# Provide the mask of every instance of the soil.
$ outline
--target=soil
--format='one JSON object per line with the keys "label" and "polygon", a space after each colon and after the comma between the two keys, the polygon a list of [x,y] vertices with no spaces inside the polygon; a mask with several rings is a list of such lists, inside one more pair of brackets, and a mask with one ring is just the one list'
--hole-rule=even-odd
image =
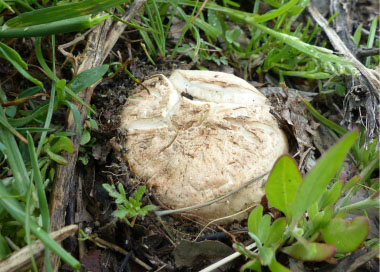
{"label": "soil", "polygon": [[[116,76],[102,81],[96,88],[91,102],[96,108],[97,115],[92,117],[97,121],[99,129],[92,131],[92,136],[95,140],[81,148],[79,156],[89,160],[85,165],[81,159],[77,162],[79,181],[71,191],[73,200],[67,211],[66,224],[79,224],[80,228],[94,239],[81,242],[75,237],[65,240],[64,245],[74,256],[78,256],[86,271],[100,272],[117,271],[146,271],[143,267],[136,262],[136,258],[151,267],[153,271],[197,271],[234,252],[231,245],[236,241],[246,244],[253,242],[247,233],[247,221],[236,223],[221,227],[215,224],[207,225],[186,214],[158,217],[152,214],[144,217],[137,217],[133,227],[115,219],[112,214],[116,207],[113,200],[103,188],[102,184],[123,184],[127,194],[130,195],[142,184],[131,175],[127,164],[120,159],[122,150],[115,150],[115,139],[122,136],[119,130],[119,113],[129,94],[137,84],[122,70]],[[306,92],[300,95],[309,100],[313,99],[313,104],[323,115],[331,120],[341,121],[343,97],[335,94],[314,96],[315,86],[304,86],[303,81],[291,80],[286,82],[287,88],[274,88],[255,73],[249,81],[265,94],[271,101],[291,144],[291,155],[299,152],[295,158],[301,167],[302,174],[308,172],[315,164],[316,159],[329,148],[329,143],[335,142],[325,128],[317,123],[294,95],[295,89]],[[189,59],[184,58],[179,61],[160,61],[153,67],[137,43],[131,45],[131,55],[127,53],[128,44],[125,39],[120,39],[113,51],[120,51],[124,59],[131,59],[129,69],[134,76],[142,81],[152,75],[159,73],[167,75],[174,69],[195,69],[195,64]],[[2,82],[2,89],[11,97],[17,95],[18,91],[25,88],[29,84],[16,73],[9,75],[13,68],[2,60],[0,66],[0,76],[10,78],[7,82]],[[279,259],[283,264],[288,265],[294,270],[303,271],[325,271],[332,270],[334,266],[324,263],[320,264],[310,263],[303,264],[280,254]],[[37,64],[32,45],[27,41],[12,46],[19,52],[27,52],[23,56],[31,64]],[[219,66],[206,61],[201,65],[212,70],[232,71],[237,75],[243,74],[239,67]],[[246,261],[244,257],[240,257],[216,271],[238,271]],[[378,271],[379,267],[377,260],[371,260],[356,271]],[[346,161],[346,174],[350,177],[357,172],[351,161]],[[54,123],[63,125],[65,116],[61,111],[54,114]],[[261,202],[272,216],[277,217],[281,215],[277,210],[268,207],[265,198]],[[142,200],[143,204],[157,204],[150,194],[145,194]],[[49,81],[32,66],[30,72],[45,83]],[[68,69],[63,68],[58,70],[65,78],[70,78]],[[139,36],[130,32],[127,39],[134,40]],[[105,63],[119,61],[114,54]],[[59,271],[72,271],[65,263]],[[360,10],[371,13],[363,3]],[[96,241],[96,237],[105,240],[108,244]],[[49,45],[45,45],[45,53],[49,52]],[[64,39],[68,41],[73,37],[68,35]],[[65,60],[59,55],[61,63]]]}

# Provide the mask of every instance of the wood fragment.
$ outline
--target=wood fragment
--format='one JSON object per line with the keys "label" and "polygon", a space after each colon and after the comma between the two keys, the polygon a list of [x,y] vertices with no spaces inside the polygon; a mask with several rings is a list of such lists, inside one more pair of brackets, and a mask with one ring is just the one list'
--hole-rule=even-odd
{"label": "wood fragment", "polygon": [[[28,245],[19,250],[15,252],[10,255],[5,259],[0,262],[0,271],[4,272],[23,271],[30,269],[31,263],[30,249]],[[73,235],[78,229],[78,225],[69,225],[57,231],[53,232],[49,234],[55,241],[60,242],[68,237]],[[37,259],[43,256],[45,247],[43,243],[39,239],[31,245],[31,249],[33,253],[34,258]]]}
{"label": "wood fragment", "polygon": [[[56,174],[50,201],[50,206],[51,222],[50,229],[53,231],[62,228],[65,224],[65,212],[68,204],[70,188],[77,178],[75,174],[75,170],[79,149],[81,135],[74,135],[72,139],[74,150],[73,154],[65,154],[64,157],[69,162],[65,165],[57,165]],[[98,66],[102,64],[106,58],[126,26],[119,22],[112,23],[112,19],[109,18],[95,27],[88,37],[86,48],[83,54],[83,59],[78,69],[78,73]],[[138,11],[144,4],[147,0],[135,0],[131,5],[127,12],[122,18],[124,21],[128,21],[135,16]],[[89,105],[96,84],[94,84],[79,93],[79,96]],[[66,121],[66,130],[72,132],[76,133],[76,128],[72,112],[69,111]],[[83,124],[87,114],[87,109],[82,105],[73,101],[81,115],[81,124]],[[58,256],[52,255],[52,262],[53,271],[58,271],[60,260]]]}

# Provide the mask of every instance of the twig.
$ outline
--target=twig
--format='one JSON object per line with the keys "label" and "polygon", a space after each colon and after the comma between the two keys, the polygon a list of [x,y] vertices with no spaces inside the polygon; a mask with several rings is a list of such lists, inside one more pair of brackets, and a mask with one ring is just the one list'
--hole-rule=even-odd
{"label": "twig", "polygon": [[[19,271],[27,267],[31,262],[30,250],[29,246],[26,246],[16,252],[15,252],[10,255],[5,259],[0,262],[0,271],[5,271],[10,272],[15,271]],[[57,231],[53,232],[49,234],[53,239],[59,242],[74,234],[78,229],[78,225],[69,225]],[[45,247],[43,243],[39,240],[31,245],[34,257],[37,259],[43,255]]]}
{"label": "twig", "polygon": [[364,57],[371,56],[380,55],[380,48],[359,48],[356,50],[356,54],[359,58]]}
{"label": "twig", "polygon": [[3,107],[6,107],[20,104],[26,102],[26,101],[34,98],[41,97],[41,96],[49,98],[50,97],[49,94],[41,93],[39,93],[34,95],[25,97],[18,99],[2,104]]}
{"label": "twig", "polygon": [[357,59],[355,57],[350,51],[337,34],[332,28],[328,26],[327,20],[320,14],[318,10],[311,5],[309,5],[308,8],[309,13],[310,13],[315,21],[321,26],[328,37],[335,50],[347,57],[351,61],[353,62],[357,70],[359,70],[362,75],[366,78],[373,89],[375,94],[378,99],[380,99],[380,81],[375,77],[371,71],[367,68]]}
{"label": "twig", "polygon": [[[213,264],[199,271],[200,272],[211,272],[229,262],[230,262],[235,259],[241,255],[241,253],[237,252],[236,252],[232,254]],[[251,250],[252,248],[256,247],[256,243],[253,243],[246,247],[247,250]]]}
{"label": "twig", "polygon": [[[130,253],[124,249],[116,245],[102,239],[98,237],[94,236],[92,236],[91,239],[92,240],[96,243],[98,243],[111,249],[125,255],[126,256]],[[139,258],[132,256],[132,260],[133,260],[138,264],[145,268],[147,270],[152,270],[152,267],[151,267],[139,259]]]}
{"label": "twig", "polygon": [[254,182],[264,177],[268,174],[269,174],[269,171],[251,180],[239,187],[228,193],[224,195],[209,201],[199,204],[182,208],[178,209],[172,210],[154,211],[157,216],[169,215],[170,214],[186,212],[201,208],[222,200],[228,197],[233,194],[237,193],[238,192],[244,188],[250,185]]}

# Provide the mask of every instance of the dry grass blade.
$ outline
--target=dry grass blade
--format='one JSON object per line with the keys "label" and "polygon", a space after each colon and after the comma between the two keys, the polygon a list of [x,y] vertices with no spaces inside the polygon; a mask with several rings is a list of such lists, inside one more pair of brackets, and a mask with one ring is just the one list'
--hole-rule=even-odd
{"label": "dry grass blade", "polygon": [[320,14],[318,10],[311,5],[309,5],[308,10],[313,17],[316,22],[322,27],[329,39],[335,49],[340,53],[346,56],[349,60],[353,62],[355,66],[363,75],[367,79],[371,85],[377,98],[380,99],[380,82],[369,69],[364,66],[359,60],[357,60],[340,38],[337,34],[332,28],[328,26],[327,20]]}

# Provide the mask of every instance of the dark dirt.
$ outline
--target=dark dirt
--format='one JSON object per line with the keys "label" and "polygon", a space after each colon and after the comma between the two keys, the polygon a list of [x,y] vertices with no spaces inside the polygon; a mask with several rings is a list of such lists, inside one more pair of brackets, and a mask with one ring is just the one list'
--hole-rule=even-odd
{"label": "dark dirt", "polygon": [[[112,78],[104,81],[98,85],[92,98],[92,104],[96,106],[97,115],[93,117],[97,122],[100,129],[92,131],[92,136],[97,140],[91,145],[84,146],[79,156],[88,156],[88,165],[78,161],[77,166],[81,178],[72,190],[72,198],[66,219],[67,224],[80,224],[80,228],[93,237],[98,237],[113,245],[106,245],[90,241],[80,242],[75,238],[67,239],[63,245],[75,256],[79,256],[87,271],[145,271],[134,261],[135,257],[153,268],[153,271],[197,271],[230,253],[234,239],[245,244],[252,242],[246,232],[246,221],[222,227],[211,225],[204,230],[204,225],[185,215],[168,216],[160,218],[151,215],[144,218],[138,217],[133,228],[115,220],[111,213],[117,208],[101,185],[105,183],[114,184],[123,183],[128,196],[132,194],[140,184],[129,172],[127,165],[119,159],[121,153],[114,150],[111,139],[120,135],[118,129],[120,108],[124,105],[130,92],[137,84],[123,71]],[[296,97],[293,89],[274,88],[267,83],[265,87],[261,75],[252,74],[252,83],[260,89],[264,86],[263,92],[270,99],[291,143],[291,155],[299,152],[295,158],[302,167],[303,174],[312,168],[316,160],[335,141],[327,131],[314,120]],[[121,38],[113,51],[121,50],[124,59],[131,58],[131,62],[128,68],[135,77],[142,81],[151,75],[159,73],[167,75],[174,69],[180,68],[189,69],[193,68],[191,60],[184,58],[183,62],[175,61],[158,63],[157,67],[150,64],[140,49],[132,44],[130,56],[126,51],[127,42]],[[300,94],[308,100],[313,99],[313,104],[330,120],[339,122],[342,118],[342,110],[343,97],[336,95],[320,95],[316,97],[310,92]],[[9,63],[0,59],[0,77],[8,80],[2,80],[1,87],[6,93],[9,100],[17,96],[19,90],[24,89],[30,84],[13,70]],[[278,258],[295,270],[304,271],[328,271],[334,268],[326,264],[301,264],[282,255]],[[37,65],[32,44],[27,38],[24,43],[15,43],[13,47],[19,52],[24,52],[23,57],[31,64]],[[240,256],[235,261],[217,271],[237,271],[246,260]],[[303,86],[302,81],[292,80],[287,82],[288,87],[308,91],[316,86]],[[218,69],[232,71],[237,75],[243,75],[242,71],[228,67],[220,67],[208,62],[201,64],[213,70]],[[359,271],[378,271],[379,266],[375,259],[363,266]],[[48,79],[32,65],[29,72],[48,85]],[[360,19],[369,18],[365,1],[357,1],[361,11]],[[54,122],[64,125],[64,114],[55,113]],[[65,78],[70,78],[70,72],[65,66],[57,69]],[[148,194],[143,197],[143,206],[155,201]],[[275,217],[281,215],[277,210],[267,208]],[[67,265],[63,265],[60,271],[72,271]],[[129,252],[126,256],[113,244]],[[132,33],[127,38],[133,41],[137,36]],[[64,58],[58,53],[59,62],[63,64]],[[43,52],[50,52],[48,44]],[[113,57],[105,63],[118,60]],[[358,170],[353,170],[349,175],[356,174]],[[66,35],[65,40],[69,41],[71,37]],[[196,239],[204,243],[195,243]],[[193,254],[183,254],[189,251]],[[365,23],[368,27],[368,19]]]}

